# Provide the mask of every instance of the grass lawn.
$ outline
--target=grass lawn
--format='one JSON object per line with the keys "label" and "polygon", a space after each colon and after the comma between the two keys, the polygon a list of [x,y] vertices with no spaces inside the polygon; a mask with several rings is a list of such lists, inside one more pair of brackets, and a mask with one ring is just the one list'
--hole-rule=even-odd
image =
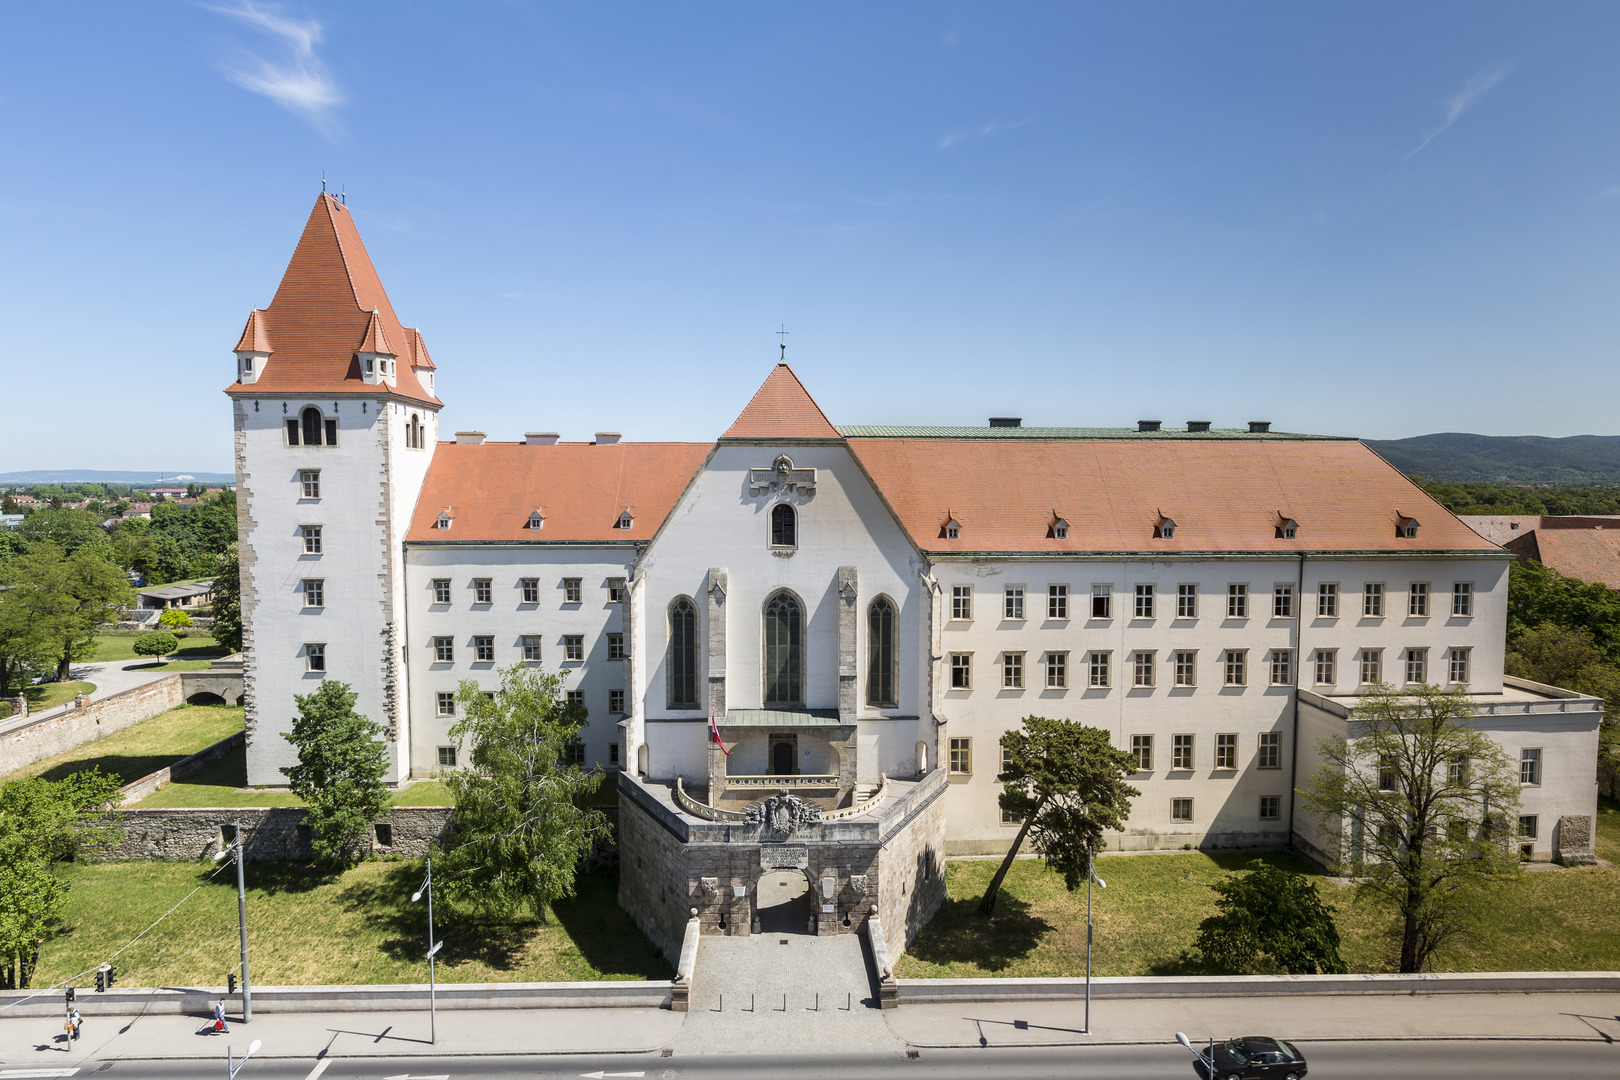
{"label": "grass lawn", "polygon": [[[144,660],[149,658],[136,656],[132,643],[142,634],[96,635],[97,648],[89,661],[96,662],[139,659]],[[226,651],[220,647],[212,636],[199,632],[192,632],[180,640],[180,649],[173,655],[180,660],[201,660],[226,655]]]}
{"label": "grass lawn", "polygon": [[26,767],[13,775],[18,777],[42,775],[51,780],[94,767],[127,783],[158,770],[242,730],[244,713],[240,707],[182,705],[106,737]]}
{"label": "grass lawn", "polygon": [[[71,700],[79,693],[92,694],[96,688],[93,683],[82,681],[61,682],[33,684],[21,691],[27,699],[30,712],[38,712],[55,707]],[[6,691],[6,696],[15,696],[16,690]]]}
{"label": "grass lawn", "polygon": [[[248,863],[247,919],[253,979],[262,985],[425,982],[426,905],[408,901],[424,875],[420,860],[372,861],[340,874],[279,864]],[[219,986],[239,961],[236,891],[232,864],[133,862],[68,866],[71,884],[63,934],[44,945],[34,985],[48,985],[95,965],[140,932],[200,884],[204,887],[161,925],[119,958],[120,986]],[[616,903],[617,876],[598,872],[578,879],[576,898],[556,904],[549,926],[527,916],[504,922],[458,908],[435,894],[436,931],[446,942],[438,958],[437,979],[442,982],[580,981],[606,979],[668,979],[674,972]]]}
{"label": "grass lawn", "polygon": [[[898,964],[896,974],[903,977],[1039,977],[1083,975],[1085,954],[1085,893],[1067,893],[1061,878],[1034,860],[1020,860],[1008,874],[993,921],[982,920],[974,909],[999,864],[990,860],[947,863],[947,901]],[[1435,971],[1620,970],[1620,866],[1526,872],[1502,890],[1491,920],[1477,937],[1436,962]],[[1094,892],[1093,974],[1104,976],[1164,975],[1185,971],[1180,955],[1192,947],[1201,920],[1216,912],[1210,884],[1243,868],[1255,855],[1187,853],[1102,857],[1097,870],[1109,888]],[[1352,972],[1395,971],[1391,912],[1369,902],[1353,903],[1352,891],[1316,874],[1317,886],[1336,913],[1343,955]],[[1597,854],[1620,863],[1620,807],[1606,801],[1599,808]],[[1308,872],[1308,864],[1287,854],[1266,854],[1265,861]]]}
{"label": "grass lawn", "polygon": [[[245,749],[239,749],[193,773],[162,788],[135,805],[140,808],[207,807],[238,807],[249,808],[302,806],[302,800],[284,791],[251,790],[239,791],[247,782]],[[391,794],[391,804],[399,806],[451,806],[454,802],[447,785],[436,781],[419,781],[405,790]]]}

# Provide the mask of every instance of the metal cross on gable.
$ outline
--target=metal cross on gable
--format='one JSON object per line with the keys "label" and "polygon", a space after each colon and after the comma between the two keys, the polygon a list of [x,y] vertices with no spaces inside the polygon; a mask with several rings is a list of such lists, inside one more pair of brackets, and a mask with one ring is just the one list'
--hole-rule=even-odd
{"label": "metal cross on gable", "polygon": [[785,347],[786,349],[785,338],[789,333],[785,328],[785,323],[782,323],[777,333],[779,337],[783,338],[780,344],[781,352],[781,358],[785,363]]}

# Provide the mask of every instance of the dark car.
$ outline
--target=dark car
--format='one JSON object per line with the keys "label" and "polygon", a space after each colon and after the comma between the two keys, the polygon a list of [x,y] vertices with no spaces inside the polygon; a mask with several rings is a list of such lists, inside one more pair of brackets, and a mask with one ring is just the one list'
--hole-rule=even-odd
{"label": "dark car", "polygon": [[[1307,1063],[1295,1045],[1279,1038],[1260,1036],[1247,1036],[1214,1043],[1214,1080],[1302,1080],[1307,1074]],[[1199,1056],[1194,1068],[1201,1080],[1211,1080],[1207,1045],[1197,1049]]]}

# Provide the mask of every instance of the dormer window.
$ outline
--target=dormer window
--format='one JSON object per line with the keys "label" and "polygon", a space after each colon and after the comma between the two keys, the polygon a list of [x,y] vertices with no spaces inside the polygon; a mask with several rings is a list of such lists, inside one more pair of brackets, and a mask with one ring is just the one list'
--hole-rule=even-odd
{"label": "dormer window", "polygon": [[1401,538],[1415,539],[1418,534],[1419,522],[1414,518],[1404,515],[1397,509],[1397,536]]}
{"label": "dormer window", "polygon": [[941,530],[941,538],[952,540],[960,539],[961,523],[953,516],[949,516],[943,524]]}
{"label": "dormer window", "polygon": [[1048,533],[1048,538],[1060,540],[1068,539],[1069,525],[1066,520],[1054,514],[1053,520],[1049,526]]}
{"label": "dormer window", "polygon": [[365,373],[369,375],[373,374],[375,370],[375,360],[368,356],[365,361]]}
{"label": "dormer window", "polygon": [[621,530],[628,530],[632,528],[633,524],[633,518],[630,512],[627,510],[620,514],[615,524],[615,528]]}
{"label": "dormer window", "polygon": [[436,519],[433,527],[437,530],[450,530],[452,523],[452,518],[448,511],[445,511],[440,513]]}
{"label": "dormer window", "polygon": [[1176,522],[1161,513],[1154,527],[1153,536],[1157,539],[1173,539],[1176,531]]}
{"label": "dormer window", "polygon": [[1297,539],[1298,523],[1293,519],[1279,513],[1279,518],[1276,527],[1276,538],[1283,539]]}
{"label": "dormer window", "polygon": [[544,520],[539,510],[536,510],[528,517],[525,528],[538,531],[543,527]]}
{"label": "dormer window", "polygon": [[254,358],[250,355],[242,358],[242,374],[245,376],[252,376],[254,369]]}

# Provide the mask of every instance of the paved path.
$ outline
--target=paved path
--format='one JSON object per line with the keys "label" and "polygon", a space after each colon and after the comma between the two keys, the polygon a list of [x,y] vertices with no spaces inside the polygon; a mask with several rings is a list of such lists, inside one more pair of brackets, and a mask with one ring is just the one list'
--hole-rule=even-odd
{"label": "paved path", "polygon": [[[174,673],[166,670],[151,670],[152,661],[147,659],[127,659],[75,665],[69,670],[73,681],[88,681],[96,687],[89,699],[96,702],[121,692],[141,686]],[[0,724],[0,734],[44,718],[57,715],[70,707],[71,701],[44,711],[31,712],[27,718],[21,719],[12,718]]]}
{"label": "paved path", "polygon": [[674,1044],[675,1054],[755,1053],[795,1051],[898,1051],[903,1047],[884,1023],[872,993],[860,937],[856,934],[816,935],[771,932],[747,937],[705,936],[700,939],[690,1012]]}

